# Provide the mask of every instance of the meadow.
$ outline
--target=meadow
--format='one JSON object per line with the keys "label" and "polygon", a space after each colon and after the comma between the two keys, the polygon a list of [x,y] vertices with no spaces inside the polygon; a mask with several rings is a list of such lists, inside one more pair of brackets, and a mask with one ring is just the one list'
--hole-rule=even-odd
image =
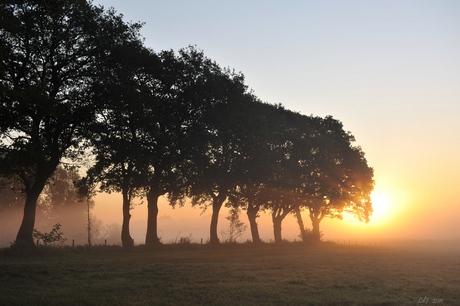
{"label": "meadow", "polygon": [[301,243],[263,244],[258,246],[247,244],[200,245],[190,244],[165,245],[156,250],[149,250],[141,246],[129,251],[113,246],[87,248],[83,247],[51,249],[42,249],[39,255],[18,256],[5,249],[0,254],[0,305],[328,305],[460,305],[460,247],[453,245],[448,246],[441,244],[385,246],[341,245],[330,243],[311,245]]}

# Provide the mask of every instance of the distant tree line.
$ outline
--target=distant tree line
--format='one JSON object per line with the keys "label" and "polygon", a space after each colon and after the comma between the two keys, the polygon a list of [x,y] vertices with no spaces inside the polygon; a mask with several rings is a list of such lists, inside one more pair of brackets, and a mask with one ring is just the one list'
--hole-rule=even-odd
{"label": "distant tree line", "polygon": [[25,196],[24,216],[15,241],[17,247],[33,247],[33,233],[38,198],[60,164],[80,164],[83,156],[90,154],[95,157],[85,178],[79,181],[80,195],[90,198],[95,185],[103,192],[121,192],[123,205],[122,244],[128,248],[134,244],[129,231],[130,210],[133,197],[145,197],[148,204],[148,220],[145,245],[153,246],[160,243],[157,230],[158,198],[165,195],[172,206],[183,205],[188,198],[193,205],[212,207],[210,243],[219,243],[217,228],[219,212],[223,205],[246,211],[254,244],[261,242],[256,221],[261,212],[269,212],[272,216],[275,242],[282,242],[281,229],[282,221],[290,212],[297,215],[303,239],[307,236],[301,215],[302,210],[309,211],[315,240],[320,241],[319,224],[324,217],[341,217],[346,210],[367,223],[372,212],[370,194],[373,189],[373,169],[368,166],[361,147],[353,146],[354,137],[343,129],[342,123],[329,116],[324,118],[304,115],[286,109],[282,106],[262,102],[248,89],[242,74],[220,66],[193,46],[181,50],[156,52],[144,46],[139,31],[142,24],[125,22],[114,10],[95,6],[84,0],[59,0],[55,1],[3,1],[0,7],[0,142],[1,173],[4,178],[18,181]]}

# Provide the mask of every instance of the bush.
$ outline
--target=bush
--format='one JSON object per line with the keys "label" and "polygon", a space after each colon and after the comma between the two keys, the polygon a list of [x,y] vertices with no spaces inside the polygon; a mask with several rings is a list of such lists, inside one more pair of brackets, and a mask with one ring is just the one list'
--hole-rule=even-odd
{"label": "bush", "polygon": [[33,234],[33,238],[37,239],[36,240],[37,246],[39,245],[41,241],[45,247],[50,246],[59,246],[63,244],[67,239],[62,237],[63,233],[60,231],[61,225],[58,223],[54,225],[52,230],[48,233],[41,233],[41,232],[34,229]]}
{"label": "bush", "polygon": [[[305,233],[306,237],[302,237],[302,234],[299,234],[298,237],[303,238],[301,239],[305,242],[314,242],[314,237],[313,230],[306,227],[305,228]],[[322,240],[323,235],[324,235],[322,231],[320,231],[320,239]]]}
{"label": "bush", "polygon": [[[190,235],[186,237],[182,236],[178,238],[179,234],[176,238],[174,242],[174,244],[191,244],[192,242],[192,236],[190,233]],[[179,233],[180,235],[180,232]]]}

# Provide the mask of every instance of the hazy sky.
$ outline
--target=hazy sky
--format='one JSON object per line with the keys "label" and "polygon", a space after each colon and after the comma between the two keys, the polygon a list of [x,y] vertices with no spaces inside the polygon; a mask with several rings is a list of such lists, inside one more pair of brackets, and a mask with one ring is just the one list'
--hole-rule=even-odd
{"label": "hazy sky", "polygon": [[[342,221],[325,221],[322,228],[326,239],[340,238],[346,235],[365,237],[460,237],[460,1],[389,1],[270,1],[264,0],[238,1],[184,1],[97,0],[93,3],[114,8],[125,16],[125,21],[146,22],[141,32],[147,46],[157,51],[168,49],[178,50],[189,45],[195,45],[204,51],[206,55],[220,64],[244,73],[247,83],[261,100],[272,103],[281,103],[289,109],[319,116],[332,115],[343,122],[346,130],[351,131],[366,154],[369,164],[375,169],[376,189],[376,201],[388,207],[376,207],[375,218],[366,226],[346,219]],[[164,205],[160,207],[160,216],[166,215],[174,219],[185,216],[184,209],[173,212]],[[145,220],[146,203],[133,210],[133,222]],[[95,211],[101,220],[108,216],[107,207],[102,202]],[[121,223],[121,196],[119,206],[112,196],[110,203]],[[202,226],[207,230],[208,218]],[[294,222],[290,216],[286,222]]]}

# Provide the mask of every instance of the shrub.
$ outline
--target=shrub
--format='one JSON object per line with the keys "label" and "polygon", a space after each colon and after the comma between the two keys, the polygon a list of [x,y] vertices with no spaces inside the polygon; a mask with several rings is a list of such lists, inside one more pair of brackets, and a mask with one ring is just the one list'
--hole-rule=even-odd
{"label": "shrub", "polygon": [[67,239],[62,237],[63,234],[61,230],[60,231],[61,225],[58,223],[54,225],[52,230],[48,233],[41,233],[41,232],[34,229],[33,234],[33,238],[35,238],[37,242],[38,246],[40,242],[41,241],[45,247],[50,246],[59,246],[63,244]]}
{"label": "shrub", "polygon": [[[314,242],[314,237],[313,230],[306,227],[305,228],[305,237],[302,237],[302,234],[299,234],[298,237],[303,238],[301,239],[305,242]],[[322,231],[320,231],[320,239],[322,240],[323,235],[324,235]]]}

